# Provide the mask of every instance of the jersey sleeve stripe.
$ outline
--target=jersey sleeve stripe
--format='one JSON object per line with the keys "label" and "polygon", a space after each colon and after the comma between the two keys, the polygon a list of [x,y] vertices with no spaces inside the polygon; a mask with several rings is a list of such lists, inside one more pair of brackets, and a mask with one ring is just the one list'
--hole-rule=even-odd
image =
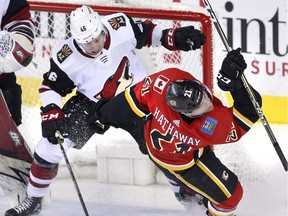
{"label": "jersey sleeve stripe", "polygon": [[243,125],[244,130],[245,129],[249,129],[253,126],[253,122],[243,115],[233,107],[233,113],[237,120],[240,125]]}
{"label": "jersey sleeve stripe", "polygon": [[152,160],[160,166],[164,168],[172,171],[172,170],[174,171],[178,171],[187,169],[195,165],[195,162],[193,158],[190,162],[189,162],[186,164],[177,165],[169,164],[159,160],[155,157],[153,155],[149,150],[149,148],[147,148],[150,156]]}
{"label": "jersey sleeve stripe", "polygon": [[127,88],[125,91],[125,97],[130,107],[134,113],[138,116],[142,118],[143,117],[147,115],[143,112],[142,111],[142,110],[138,108],[132,97],[130,92],[130,88]]}
{"label": "jersey sleeve stripe", "polygon": [[[175,165],[177,164],[166,163],[158,159],[150,152],[149,148],[147,148],[149,154],[151,159],[160,166],[171,171],[179,171],[187,169],[195,165],[195,160],[193,159],[185,164]],[[199,158],[203,155],[204,151],[204,148],[200,148],[198,152],[198,158]]]}

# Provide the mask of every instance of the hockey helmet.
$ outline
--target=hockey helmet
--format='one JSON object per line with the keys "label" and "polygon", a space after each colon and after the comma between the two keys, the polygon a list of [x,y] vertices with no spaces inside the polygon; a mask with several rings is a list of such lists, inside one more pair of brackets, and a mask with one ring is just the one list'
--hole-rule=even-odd
{"label": "hockey helmet", "polygon": [[102,32],[104,29],[104,27],[101,21],[99,14],[92,9],[91,7],[87,6],[83,6],[78,8],[71,12],[70,17],[70,25],[72,37],[76,40],[77,43],[83,44],[88,43],[99,37]]}
{"label": "hockey helmet", "polygon": [[211,94],[207,87],[203,84],[196,80],[191,80],[185,79],[183,80],[178,80],[174,81],[169,84],[166,92],[166,96],[165,98],[167,103],[171,108],[177,112],[182,113],[190,113],[199,106],[202,100],[204,92],[208,93],[209,98],[211,101]]}

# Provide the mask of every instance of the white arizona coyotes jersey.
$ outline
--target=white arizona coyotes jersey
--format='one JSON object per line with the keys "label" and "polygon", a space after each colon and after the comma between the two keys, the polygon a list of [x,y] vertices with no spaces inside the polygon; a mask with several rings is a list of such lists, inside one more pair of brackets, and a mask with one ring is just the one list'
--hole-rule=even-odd
{"label": "white arizona coyotes jersey", "polygon": [[[90,99],[96,102],[102,98],[111,98],[128,87],[143,79],[147,75],[147,71],[137,57],[134,51],[137,43],[134,32],[129,19],[124,13],[118,13],[103,17],[102,21],[109,33],[103,49],[100,55],[95,58],[87,55],[83,52],[72,38],[65,40],[57,51],[53,54],[51,62],[51,70],[44,75],[44,81],[39,91],[44,106],[50,103],[53,98],[55,103],[59,105],[59,98],[61,94],[66,94],[65,90],[62,91],[59,89],[66,85],[70,88],[72,83],[77,87],[77,91],[83,94]],[[127,59],[130,65],[129,72],[125,71],[123,65],[127,63]],[[44,84],[46,83],[50,87],[53,91],[49,91],[49,88]],[[59,93],[57,97],[55,91]],[[52,65],[56,63],[56,67]],[[65,80],[67,81],[65,85]]]}

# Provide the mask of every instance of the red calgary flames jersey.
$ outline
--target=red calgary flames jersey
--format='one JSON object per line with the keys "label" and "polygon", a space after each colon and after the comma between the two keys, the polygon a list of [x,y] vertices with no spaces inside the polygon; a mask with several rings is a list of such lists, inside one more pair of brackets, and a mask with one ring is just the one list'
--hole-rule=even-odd
{"label": "red calgary flames jersey", "polygon": [[183,169],[193,166],[195,152],[199,157],[202,155],[204,147],[209,145],[230,143],[239,140],[249,129],[254,123],[242,114],[240,114],[234,107],[226,108],[218,98],[213,97],[213,101],[214,109],[198,118],[192,119],[188,122],[183,119],[182,115],[171,109],[167,104],[165,100],[165,94],[169,83],[179,79],[195,79],[191,74],[175,68],[170,68],[147,77],[133,88],[126,90],[125,97],[134,113],[141,117],[151,113],[145,127],[145,137],[150,157],[161,166],[173,170]]}

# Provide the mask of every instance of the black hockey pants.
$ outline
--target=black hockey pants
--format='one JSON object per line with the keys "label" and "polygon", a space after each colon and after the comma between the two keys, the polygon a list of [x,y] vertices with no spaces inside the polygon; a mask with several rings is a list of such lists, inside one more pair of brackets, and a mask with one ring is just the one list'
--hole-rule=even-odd
{"label": "black hockey pants", "polygon": [[166,175],[166,177],[176,182],[181,186],[187,187],[202,195],[212,202],[216,204],[221,203],[228,199],[231,194],[233,194],[238,183],[238,177],[224,165],[221,162],[215,155],[213,151],[208,147],[206,147],[203,154],[199,160],[191,167],[185,170],[177,171],[169,170],[161,166],[154,162],[159,169]]}

